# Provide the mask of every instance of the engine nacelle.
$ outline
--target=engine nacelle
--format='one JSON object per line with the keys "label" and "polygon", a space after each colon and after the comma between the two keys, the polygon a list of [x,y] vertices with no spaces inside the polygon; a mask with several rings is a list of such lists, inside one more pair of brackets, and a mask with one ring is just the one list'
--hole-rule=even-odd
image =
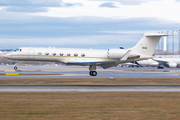
{"label": "engine nacelle", "polygon": [[[109,49],[108,53],[108,57],[112,59],[119,59],[123,57],[128,50],[122,49]],[[138,56],[135,52],[131,51],[129,55],[129,58]]]}
{"label": "engine nacelle", "polygon": [[174,68],[178,67],[177,66],[177,63],[168,63],[169,67]]}
{"label": "engine nacelle", "polygon": [[127,52],[125,50],[121,49],[110,49],[108,55],[109,58],[114,59],[120,58]]}

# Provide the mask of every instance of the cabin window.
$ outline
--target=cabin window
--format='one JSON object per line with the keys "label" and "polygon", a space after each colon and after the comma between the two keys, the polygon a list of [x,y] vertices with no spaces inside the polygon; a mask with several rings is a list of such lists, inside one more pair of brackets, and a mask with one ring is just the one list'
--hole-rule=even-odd
{"label": "cabin window", "polygon": [[55,56],[56,54],[54,51],[53,55]]}
{"label": "cabin window", "polygon": [[39,51],[38,55],[42,55],[41,51],[40,53]]}
{"label": "cabin window", "polygon": [[68,53],[67,56],[70,56],[72,54]]}
{"label": "cabin window", "polygon": [[48,51],[47,53],[46,51],[45,55],[49,55]]}
{"label": "cabin window", "polygon": [[63,53],[60,53],[60,56],[63,56]]}
{"label": "cabin window", "polygon": [[76,54],[75,52],[74,56],[78,56],[77,52]]}
{"label": "cabin window", "polygon": [[83,53],[80,55],[83,57],[86,55]]}

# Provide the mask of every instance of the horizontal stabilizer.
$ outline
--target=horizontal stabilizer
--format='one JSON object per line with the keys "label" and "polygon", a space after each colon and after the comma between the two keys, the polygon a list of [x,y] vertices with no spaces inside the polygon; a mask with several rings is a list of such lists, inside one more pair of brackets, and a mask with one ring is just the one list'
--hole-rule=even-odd
{"label": "horizontal stabilizer", "polygon": [[167,34],[155,33],[146,33],[145,36],[148,37],[159,37],[170,36]]}

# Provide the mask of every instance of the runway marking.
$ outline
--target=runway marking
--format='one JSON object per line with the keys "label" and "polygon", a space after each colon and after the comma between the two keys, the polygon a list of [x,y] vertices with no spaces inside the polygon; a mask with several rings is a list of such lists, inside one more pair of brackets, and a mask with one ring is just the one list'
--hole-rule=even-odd
{"label": "runway marking", "polygon": [[17,75],[22,75],[22,73],[7,73],[4,75],[14,75],[12,76]]}
{"label": "runway marking", "polygon": [[0,92],[74,92],[103,92],[101,91],[108,92],[144,92],[180,92],[180,85],[0,85]]}

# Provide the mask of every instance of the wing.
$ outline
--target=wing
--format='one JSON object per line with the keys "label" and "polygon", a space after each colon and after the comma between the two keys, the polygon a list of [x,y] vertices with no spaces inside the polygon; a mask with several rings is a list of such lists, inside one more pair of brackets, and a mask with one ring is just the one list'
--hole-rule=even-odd
{"label": "wing", "polygon": [[158,59],[152,58],[153,60],[158,62],[160,64],[167,64],[168,62],[169,61]]}
{"label": "wing", "polygon": [[99,66],[104,69],[106,69],[112,67],[119,65],[118,64],[114,62],[115,63],[108,63],[100,64]]}

